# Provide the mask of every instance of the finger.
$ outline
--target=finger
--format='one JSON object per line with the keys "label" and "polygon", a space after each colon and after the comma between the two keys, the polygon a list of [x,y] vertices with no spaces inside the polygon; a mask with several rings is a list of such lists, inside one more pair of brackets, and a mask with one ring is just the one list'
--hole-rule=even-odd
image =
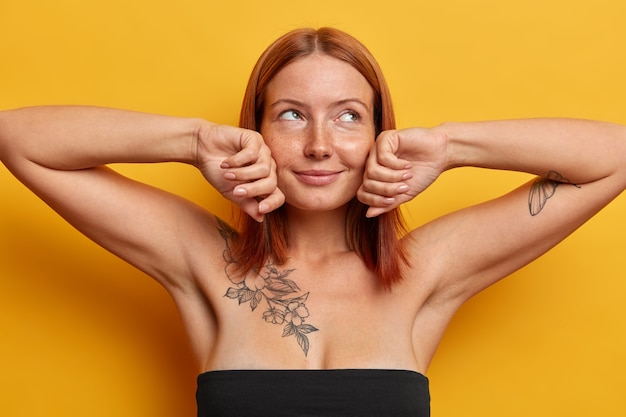
{"label": "finger", "polygon": [[384,166],[378,165],[374,165],[368,164],[365,171],[364,178],[366,178],[378,181],[392,183],[398,183],[412,178],[412,174],[410,170],[406,169],[392,169]]}
{"label": "finger", "polygon": [[258,212],[261,214],[266,214],[278,208],[284,204],[285,200],[285,196],[280,189],[276,188],[276,190],[265,198],[260,201],[258,205]]}
{"label": "finger", "polygon": [[239,197],[257,198],[259,197],[264,198],[272,193],[276,190],[277,184],[275,177],[268,177],[252,182],[242,183],[234,187],[232,192],[234,196]]}
{"label": "finger", "polygon": [[362,184],[362,187],[365,192],[370,193],[376,195],[387,197],[393,197],[399,194],[406,193],[410,188],[408,184],[401,182],[386,182],[374,180],[369,178],[365,178]]}
{"label": "finger", "polygon": [[239,208],[256,220],[258,222],[262,222],[264,219],[264,215],[278,208],[284,204],[285,198],[283,192],[277,189],[265,198],[233,198],[232,201],[237,204]]}
{"label": "finger", "polygon": [[245,195],[252,197],[267,195],[271,194],[275,190],[277,185],[276,172],[276,164],[271,155],[269,148],[261,149],[261,154],[256,163],[239,168],[228,169],[224,174],[224,178],[233,181],[238,181],[245,185],[237,191],[242,196],[243,194],[241,190],[245,190]]}
{"label": "finger", "polygon": [[405,194],[401,194],[396,197],[392,198],[385,198],[382,205],[371,205],[366,212],[366,217],[375,217],[379,215],[390,211],[398,207],[403,203],[411,199]]}
{"label": "finger", "polygon": [[270,176],[272,169],[272,164],[269,162],[257,163],[239,168],[229,168],[224,174],[224,178],[230,180],[234,180],[244,182],[248,182],[263,178]]}
{"label": "finger", "polygon": [[387,196],[375,193],[370,192],[361,187],[357,192],[357,197],[359,201],[366,205],[376,207],[388,207],[393,206],[396,202],[396,198],[392,196]]}
{"label": "finger", "polygon": [[397,193],[386,195],[380,191],[375,193],[369,191],[362,185],[357,192],[357,198],[364,204],[369,206],[366,216],[369,217],[374,217],[391,210],[412,199],[412,197],[406,192],[410,190],[407,184],[402,184],[400,187],[396,188]]}
{"label": "finger", "polygon": [[264,218],[264,214],[259,211],[259,202],[252,198],[247,198],[241,200],[237,203],[238,207],[253,218],[258,222],[262,222]]}
{"label": "finger", "polygon": [[239,167],[250,165],[260,161],[271,159],[271,153],[269,149],[265,144],[262,137],[258,132],[247,130],[239,130],[237,131],[238,135],[238,140],[231,142],[230,146],[233,146],[235,153],[225,159],[222,163],[222,168]]}
{"label": "finger", "polygon": [[376,153],[373,149],[367,160],[364,175],[364,179],[368,178],[374,180],[392,183],[397,183],[411,178],[412,174],[408,167],[404,165],[397,169],[382,165],[378,161],[377,151]]}
{"label": "finger", "polygon": [[388,208],[369,207],[367,211],[366,212],[366,217],[371,218],[376,217],[389,211],[392,208],[386,209]]}
{"label": "finger", "polygon": [[377,163],[388,168],[399,170],[404,169],[409,169],[411,165],[409,161],[399,158],[397,154],[399,147],[399,143],[400,139],[397,131],[385,131],[377,138],[375,148],[375,154]]}
{"label": "finger", "polygon": [[395,170],[405,170],[410,169],[412,165],[411,165],[410,161],[405,160],[398,157],[392,152],[377,152],[377,162],[382,166]]}
{"label": "finger", "polygon": [[254,164],[260,160],[262,160],[261,148],[253,145],[247,147],[242,149],[238,152],[222,161],[221,167],[226,169],[231,168],[235,168],[248,166]]}

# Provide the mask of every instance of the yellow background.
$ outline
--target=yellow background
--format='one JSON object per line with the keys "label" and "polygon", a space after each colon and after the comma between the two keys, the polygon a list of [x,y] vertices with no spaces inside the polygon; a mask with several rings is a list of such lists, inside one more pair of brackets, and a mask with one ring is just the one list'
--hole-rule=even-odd
{"label": "yellow background", "polygon": [[[0,0],[0,109],[39,104],[92,104],[187,116],[198,116],[234,125],[248,73],[263,48],[278,35],[297,26],[336,26],[353,34],[371,48],[387,75],[401,126],[432,125],[445,121],[544,116],[585,117],[626,124],[626,3],[614,0],[498,0],[330,1],[92,0]],[[165,292],[155,283],[91,243],[69,227],[0,167],[0,414],[7,416],[194,416],[195,369],[178,315]],[[600,214],[546,256],[471,300],[454,318],[430,370],[433,416],[617,416],[626,410],[626,236],[626,196],[622,195]],[[503,193],[528,178],[524,175],[463,168],[444,175],[438,183],[410,206],[409,222],[414,226],[442,213]],[[218,198],[191,167],[168,165],[119,168],[130,175],[214,207]],[[228,217],[229,206],[219,201],[218,214]]]}

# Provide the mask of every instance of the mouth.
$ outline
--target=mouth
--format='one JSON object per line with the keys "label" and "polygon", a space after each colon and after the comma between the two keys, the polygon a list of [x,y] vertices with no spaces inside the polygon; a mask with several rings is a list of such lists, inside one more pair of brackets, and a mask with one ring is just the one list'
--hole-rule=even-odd
{"label": "mouth", "polygon": [[339,176],[341,172],[339,171],[317,170],[306,170],[304,171],[296,171],[295,176],[302,182],[308,185],[314,185],[318,186],[327,185],[335,181]]}

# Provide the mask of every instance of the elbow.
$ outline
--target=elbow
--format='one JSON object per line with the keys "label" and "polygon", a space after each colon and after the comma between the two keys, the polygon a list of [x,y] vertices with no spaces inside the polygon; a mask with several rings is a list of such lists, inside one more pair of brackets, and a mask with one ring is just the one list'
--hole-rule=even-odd
{"label": "elbow", "polygon": [[28,160],[28,141],[24,140],[28,134],[25,128],[29,126],[29,122],[23,118],[19,110],[4,110],[0,112],[0,161],[7,166],[15,164],[18,160]]}
{"label": "elbow", "polygon": [[5,163],[9,156],[11,139],[9,119],[9,111],[0,111],[0,161]]}

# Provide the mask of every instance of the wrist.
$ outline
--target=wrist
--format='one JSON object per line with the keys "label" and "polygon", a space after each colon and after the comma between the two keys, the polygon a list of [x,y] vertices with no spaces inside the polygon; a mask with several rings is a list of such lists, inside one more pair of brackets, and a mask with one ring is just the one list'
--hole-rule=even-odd
{"label": "wrist", "polygon": [[467,166],[481,166],[480,159],[480,153],[479,138],[474,131],[475,123],[445,122],[435,128],[444,138],[446,150],[446,170]]}
{"label": "wrist", "polygon": [[456,123],[449,122],[445,122],[430,128],[429,130],[434,139],[440,143],[441,149],[443,149],[443,155],[441,171],[443,172],[464,165],[462,156],[459,150],[459,145],[455,131],[455,127]]}
{"label": "wrist", "polygon": [[195,119],[195,129],[191,146],[192,159],[189,163],[199,168],[203,167],[205,162],[209,158],[211,153],[212,143],[216,134],[216,128],[220,125],[203,119]]}

